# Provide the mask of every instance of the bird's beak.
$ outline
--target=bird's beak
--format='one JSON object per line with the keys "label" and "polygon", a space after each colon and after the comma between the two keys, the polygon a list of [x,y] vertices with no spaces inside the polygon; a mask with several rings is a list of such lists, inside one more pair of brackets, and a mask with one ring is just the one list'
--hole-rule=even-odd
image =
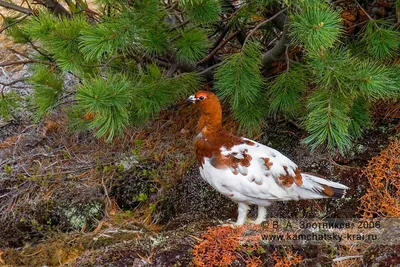
{"label": "bird's beak", "polygon": [[195,95],[192,95],[188,97],[187,100],[188,102],[195,103],[197,101],[197,97],[196,99]]}

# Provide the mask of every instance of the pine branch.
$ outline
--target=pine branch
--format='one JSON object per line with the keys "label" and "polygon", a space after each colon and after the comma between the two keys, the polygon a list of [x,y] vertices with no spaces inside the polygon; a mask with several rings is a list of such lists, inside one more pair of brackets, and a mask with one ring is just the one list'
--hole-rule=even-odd
{"label": "pine branch", "polygon": [[32,41],[28,41],[28,42],[34,50],[44,57],[49,60],[52,60],[52,58],[48,55],[41,51],[38,47],[34,45]]}
{"label": "pine branch", "polygon": [[186,25],[191,21],[188,20],[186,20],[184,21],[178,25],[168,30],[168,32],[171,32],[180,28]]}
{"label": "pine branch", "polygon": [[199,65],[211,60],[216,53],[221,49],[232,39],[237,36],[240,32],[241,31],[237,30],[229,36],[221,43],[208,55],[198,62],[196,63]]}
{"label": "pine branch", "polygon": [[285,23],[281,37],[279,40],[272,49],[268,50],[263,56],[262,61],[262,70],[266,70],[273,62],[279,59],[281,55],[285,52],[287,46],[290,45],[291,38],[289,36],[289,25]]}
{"label": "pine branch", "polygon": [[0,30],[0,34],[9,28],[17,24],[26,19],[29,15],[28,13],[27,15],[26,15],[19,19],[13,22],[6,26],[2,29]]}
{"label": "pine branch", "polygon": [[[212,51],[213,50],[220,45],[219,44],[224,40],[224,39],[226,35],[229,31],[230,29],[230,25],[227,25],[220,34],[218,38],[215,42],[212,47]],[[221,28],[218,24],[216,31],[212,34],[207,36],[209,38],[210,38],[216,34],[221,30]]]}
{"label": "pine branch", "polygon": [[180,62],[194,63],[205,55],[205,52],[209,45],[207,37],[205,32],[199,29],[193,29],[182,34],[182,36],[175,42],[176,48],[176,57]]}
{"label": "pine branch", "polygon": [[376,23],[376,22],[366,11],[358,2],[359,1],[355,1],[357,5],[363,12],[367,17],[368,19],[374,23],[377,28],[379,28],[377,24]]}
{"label": "pine branch", "polygon": [[218,67],[222,65],[224,63],[222,62],[219,63],[214,65],[210,67],[199,72],[198,73],[199,75],[206,76],[206,77],[209,76],[213,76],[213,70]]}
{"label": "pine branch", "polygon": [[263,26],[269,22],[273,20],[279,16],[279,15],[284,13],[287,9],[288,8],[284,8],[273,16],[257,25],[254,29],[252,29],[246,37],[245,41],[244,41],[243,45],[244,47],[246,43],[251,36],[256,31]]}
{"label": "pine branch", "polygon": [[342,32],[341,28],[342,26],[342,19],[339,11],[335,10],[327,3],[323,1],[304,1],[301,6],[291,17],[291,32],[293,36],[293,41],[304,46],[307,51],[315,50],[316,51],[333,47],[338,40]]}
{"label": "pine branch", "polygon": [[59,16],[64,16],[70,18],[73,16],[59,3],[55,0],[47,0],[41,1],[43,0],[37,0],[36,4],[41,4],[51,11],[54,15]]}
{"label": "pine branch", "polygon": [[33,14],[33,11],[30,9],[19,6],[15,4],[11,3],[1,0],[0,1],[0,6],[5,7],[5,8],[14,10],[24,14],[29,15]]}

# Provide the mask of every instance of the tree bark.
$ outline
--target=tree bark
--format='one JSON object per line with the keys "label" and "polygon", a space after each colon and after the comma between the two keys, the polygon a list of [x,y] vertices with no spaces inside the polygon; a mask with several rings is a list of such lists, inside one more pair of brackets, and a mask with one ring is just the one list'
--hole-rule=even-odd
{"label": "tree bark", "polygon": [[59,16],[65,16],[69,18],[73,17],[72,16],[62,5],[55,0],[44,0],[43,3],[43,5],[51,11],[54,15]]}
{"label": "tree bark", "polygon": [[285,24],[283,28],[282,36],[281,37],[274,47],[265,53],[264,53],[262,61],[262,70],[266,70],[273,62],[279,59],[281,55],[285,52],[287,46],[290,45],[290,41],[291,41],[288,33],[289,29],[289,25]]}

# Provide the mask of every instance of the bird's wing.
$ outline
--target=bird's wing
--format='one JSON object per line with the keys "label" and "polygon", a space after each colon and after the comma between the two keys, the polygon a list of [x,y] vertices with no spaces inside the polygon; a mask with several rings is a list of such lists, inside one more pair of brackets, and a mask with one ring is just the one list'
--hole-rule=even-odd
{"label": "bird's wing", "polygon": [[[345,190],[347,187],[315,176],[302,174],[295,163],[278,151],[269,147],[248,139],[243,138],[243,143],[233,146],[228,149],[224,147],[220,147],[220,153],[206,160],[204,165],[201,169],[202,176],[213,186],[222,193],[238,201],[249,201],[256,204],[258,200],[287,200],[303,198],[318,198],[329,197],[329,193],[339,193],[329,186],[334,185],[338,185],[343,186]],[[317,178],[316,182],[313,178]]]}

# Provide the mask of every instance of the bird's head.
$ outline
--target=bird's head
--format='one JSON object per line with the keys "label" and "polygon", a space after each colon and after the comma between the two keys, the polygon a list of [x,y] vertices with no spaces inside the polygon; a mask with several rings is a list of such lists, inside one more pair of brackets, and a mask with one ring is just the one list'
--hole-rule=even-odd
{"label": "bird's head", "polygon": [[222,118],[222,112],[221,105],[217,97],[214,93],[207,91],[200,91],[195,94],[190,96],[187,101],[191,102],[197,105],[200,109],[202,115],[201,116],[198,127],[200,131],[206,125],[209,130],[213,129],[217,130],[220,127]]}
{"label": "bird's head", "polygon": [[186,101],[191,102],[197,105],[200,109],[203,114],[210,114],[218,112],[221,108],[221,107],[220,103],[217,97],[214,93],[207,91],[200,91],[195,94],[190,96]]}

